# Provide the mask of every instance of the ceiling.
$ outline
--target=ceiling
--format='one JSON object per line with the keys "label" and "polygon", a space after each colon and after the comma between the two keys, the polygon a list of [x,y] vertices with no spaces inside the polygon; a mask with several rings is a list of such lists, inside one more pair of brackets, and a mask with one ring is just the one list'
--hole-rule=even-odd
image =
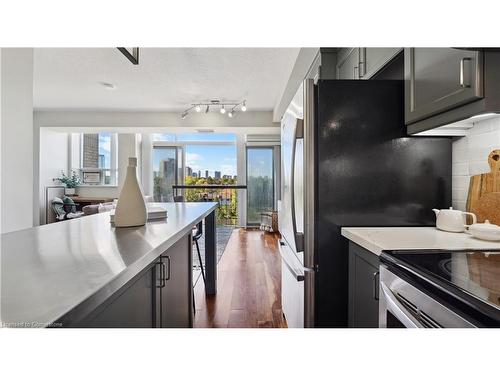
{"label": "ceiling", "polygon": [[[40,109],[116,110],[139,111],[183,111],[190,103],[212,99],[238,101],[246,99],[248,111],[262,111],[273,110],[285,88],[300,49],[296,48],[140,48],[140,65],[133,65],[115,48],[36,48],[34,54],[34,108]],[[101,83],[112,83],[116,89],[106,89]]]}

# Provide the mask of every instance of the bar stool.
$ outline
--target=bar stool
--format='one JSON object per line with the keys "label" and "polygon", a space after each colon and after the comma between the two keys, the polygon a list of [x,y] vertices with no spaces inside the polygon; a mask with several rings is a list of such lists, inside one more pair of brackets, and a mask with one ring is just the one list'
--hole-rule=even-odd
{"label": "bar stool", "polygon": [[[204,269],[200,250],[198,240],[202,237],[203,233],[203,223],[199,222],[193,229],[192,239],[195,245],[200,266],[200,268],[204,284],[206,283],[205,273]],[[174,197],[174,202],[184,202],[184,196],[178,195]],[[195,303],[194,292],[193,295],[193,310],[195,313]],[[194,285],[193,287],[193,293],[194,291]]]}

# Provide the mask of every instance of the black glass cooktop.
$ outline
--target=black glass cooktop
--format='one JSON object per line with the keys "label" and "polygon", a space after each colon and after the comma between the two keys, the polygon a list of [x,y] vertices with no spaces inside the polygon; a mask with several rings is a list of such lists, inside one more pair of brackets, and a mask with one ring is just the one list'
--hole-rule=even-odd
{"label": "black glass cooktop", "polygon": [[[500,311],[500,251],[447,251],[424,250],[420,251],[390,251],[386,253],[393,262],[407,268],[432,281],[437,281],[451,291],[456,290]],[[384,260],[382,255],[381,260]]]}

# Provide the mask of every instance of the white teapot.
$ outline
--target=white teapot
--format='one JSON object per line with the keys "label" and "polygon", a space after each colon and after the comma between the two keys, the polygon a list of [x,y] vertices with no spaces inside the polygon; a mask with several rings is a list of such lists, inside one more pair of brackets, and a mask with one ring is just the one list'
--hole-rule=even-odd
{"label": "white teapot", "polygon": [[468,212],[463,212],[459,210],[455,210],[451,207],[448,209],[433,209],[436,215],[436,227],[441,230],[451,232],[464,232],[466,223],[466,216],[469,215],[471,216],[474,224],[478,221],[475,214]]}

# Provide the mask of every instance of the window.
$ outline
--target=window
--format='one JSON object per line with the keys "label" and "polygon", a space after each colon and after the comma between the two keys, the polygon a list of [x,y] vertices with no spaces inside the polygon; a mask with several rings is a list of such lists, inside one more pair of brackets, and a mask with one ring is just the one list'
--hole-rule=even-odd
{"label": "window", "polygon": [[256,224],[260,223],[260,213],[274,209],[274,147],[247,147],[247,225]]}
{"label": "window", "polygon": [[104,133],[80,133],[71,135],[71,169],[79,171],[83,185],[104,185],[115,186],[117,183],[117,135],[114,133],[102,132]]}
{"label": "window", "polygon": [[174,192],[172,186],[177,184],[178,180],[178,171],[179,167],[178,148],[174,146],[154,146],[153,151],[153,180],[154,178],[153,191],[154,201],[159,202],[166,202],[173,201]]}

